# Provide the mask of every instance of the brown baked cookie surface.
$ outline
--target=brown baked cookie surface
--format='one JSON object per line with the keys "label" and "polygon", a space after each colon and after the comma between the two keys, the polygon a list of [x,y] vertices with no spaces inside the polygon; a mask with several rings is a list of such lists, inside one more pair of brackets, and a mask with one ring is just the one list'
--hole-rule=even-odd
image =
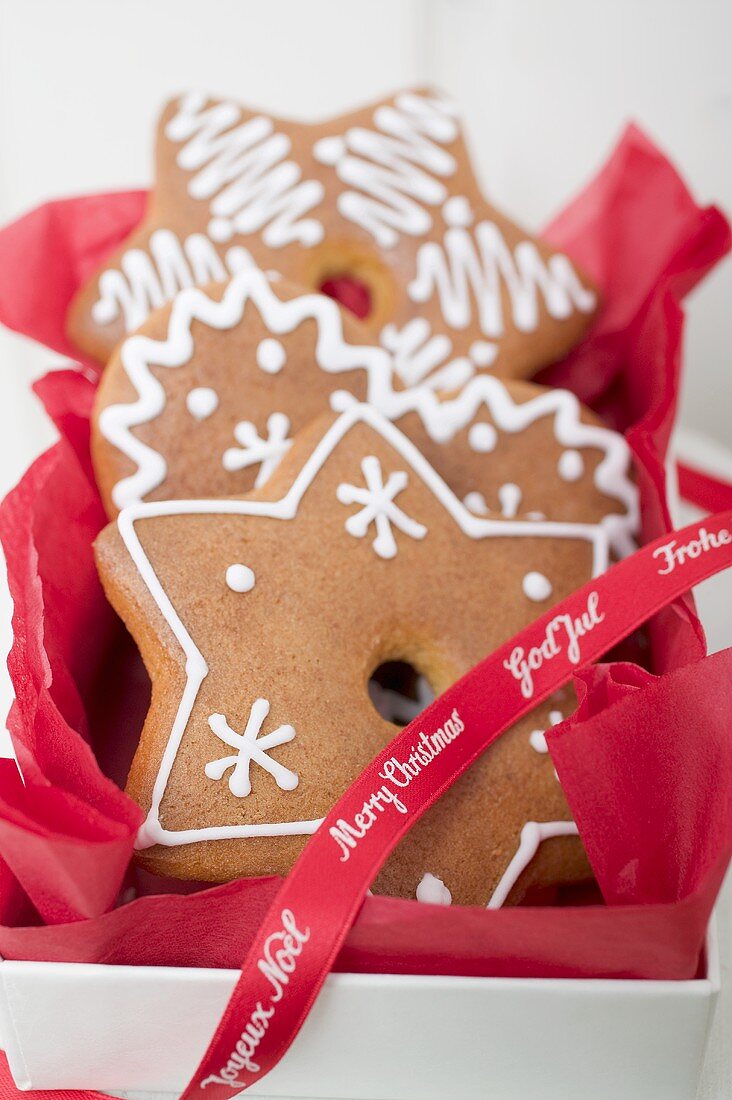
{"label": "brown baked cookie surface", "polygon": [[624,552],[637,522],[636,493],[629,476],[630,453],[622,437],[606,429],[571,393],[485,375],[474,377],[457,395],[438,395],[429,380],[404,388],[395,376],[392,355],[370,342],[363,328],[329,297],[311,293],[253,269],[239,274],[229,284],[181,292],[173,303],[152,314],[143,327],[119,345],[101,379],[92,421],[92,451],[98,483],[110,517],[123,506],[143,500],[239,495],[264,484],[290,446],[293,436],[315,416],[350,399],[366,400],[408,435],[472,512],[509,518],[521,512],[535,518],[604,524],[612,532],[615,549]]}
{"label": "brown baked cookie surface", "polygon": [[[439,694],[491,650],[608,564],[608,536],[601,526],[475,515],[465,508],[406,437],[368,405],[351,403],[342,413],[319,419],[299,434],[266,485],[241,499],[154,502],[129,506],[97,541],[97,560],[106,592],[139,645],[152,681],[152,703],[129,778],[128,791],[148,813],[138,858],[153,872],[213,881],[287,871],[333,801],[395,733],[382,708],[390,685],[368,690],[376,671],[398,661]],[[580,879],[589,871],[550,761],[541,748],[541,732],[564,713],[556,704],[539,709],[501,738],[403,841],[382,872],[375,889],[402,896],[474,904],[519,900],[528,886]]]}
{"label": "brown baked cookie surface", "polygon": [[276,119],[233,103],[190,93],[168,103],[159,121],[155,154],[155,183],[144,222],[79,293],[70,310],[67,333],[78,348],[104,363],[117,342],[183,288],[223,280],[250,264],[276,271],[311,291],[324,289],[349,303],[362,319],[372,337],[393,352],[405,385],[432,375],[445,389],[460,385],[477,372],[493,372],[506,377],[527,377],[566,354],[580,339],[598,309],[597,289],[565,257],[523,230],[485,200],[476,181],[453,105],[430,91],[406,91],[374,105],[314,126]]}

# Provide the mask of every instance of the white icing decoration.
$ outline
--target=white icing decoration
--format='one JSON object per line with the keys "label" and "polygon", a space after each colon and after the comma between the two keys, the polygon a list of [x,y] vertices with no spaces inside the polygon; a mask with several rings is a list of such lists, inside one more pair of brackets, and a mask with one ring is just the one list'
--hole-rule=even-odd
{"label": "white icing decoration", "polygon": [[195,199],[208,201],[211,215],[208,231],[215,241],[228,241],[235,233],[250,234],[261,231],[262,240],[268,247],[277,248],[296,242],[307,247],[317,244],[323,239],[323,226],[317,219],[303,217],[320,203],[324,195],[323,185],[318,180],[302,180],[301,168],[293,161],[286,159],[291,151],[291,140],[286,134],[275,132],[271,119],[256,115],[242,122],[242,109],[233,102],[218,102],[206,108],[207,96],[192,91],[181,99],[176,113],[166,125],[165,136],[174,143],[183,143],[176,156],[176,162],[183,170],[194,173],[187,181],[188,194]]}
{"label": "white icing decoration", "polygon": [[444,321],[455,330],[466,329],[472,321],[474,300],[481,330],[485,336],[496,339],[505,333],[502,299],[503,286],[508,292],[513,323],[520,332],[534,331],[539,323],[539,292],[550,316],[559,320],[568,318],[574,309],[588,313],[596,307],[596,295],[581,284],[569,259],[561,254],[555,254],[545,261],[533,241],[521,241],[511,251],[497,224],[483,220],[471,232],[459,225],[446,229],[443,244],[429,240],[420,245],[417,254],[415,278],[408,284],[407,291],[414,302],[426,303],[436,292]]}
{"label": "white icing decoration", "polygon": [[467,197],[454,195],[450,197],[445,203],[442,209],[444,219],[447,224],[452,227],[467,227],[471,225],[473,221],[473,213]]}
{"label": "white icing decoration", "polygon": [[579,835],[576,824],[572,821],[537,822],[531,821],[525,824],[521,831],[519,846],[494,891],[487,905],[490,910],[502,907],[520,876],[535,856],[541,843],[546,840],[555,837]]}
{"label": "white icing decoration", "polygon": [[416,889],[416,901],[423,903],[436,905],[449,906],[452,902],[452,897],[450,892],[441,879],[428,872],[424,874]]}
{"label": "white icing decoration", "polygon": [[[532,731],[529,736],[529,742],[531,746],[537,753],[544,754],[548,754],[548,748],[546,740],[545,731],[537,729]],[[553,709],[549,714],[550,725],[555,726],[563,721],[563,716],[561,712]]]}
{"label": "white icing decoration", "polygon": [[284,347],[280,341],[272,338],[265,338],[258,345],[256,356],[258,366],[265,372],[271,374],[279,373],[282,369],[286,361],[286,353]]}
{"label": "white icing decoration", "polygon": [[287,416],[280,412],[272,412],[267,421],[267,433],[265,438],[260,437],[255,425],[249,421],[239,422],[234,429],[234,437],[241,446],[228,448],[224,453],[222,460],[224,468],[231,473],[253,465],[261,465],[254,484],[257,489],[267,481],[293,443],[288,437],[290,422]]}
{"label": "white icing decoration", "polygon": [[539,572],[531,571],[524,576],[522,583],[523,592],[528,599],[537,602],[541,602],[547,599],[552,595],[553,589],[551,583],[546,576]]}
{"label": "white icing decoration", "polygon": [[[169,831],[160,823],[160,809],[174,764],[208,666],[163,587],[141,543],[136,524],[155,517],[179,515],[223,515],[250,517],[264,516],[288,521],[296,516],[304,494],[342,439],[357,424],[367,425],[393,449],[434,496],[465,536],[473,539],[515,537],[576,539],[589,545],[592,556],[591,575],[596,576],[608,567],[609,551],[607,534],[599,525],[550,522],[539,524],[522,521],[491,520],[471,515],[410,440],[368,405],[353,403],[336,419],[310,454],[285,496],[276,501],[225,498],[220,499],[157,501],[132,505],[119,514],[116,526],[134,564],[185,656],[186,684],[178,706],[154,785],[147,819],[138,836],[138,848],[160,843],[173,846],[201,841],[258,836],[304,835],[315,832],[321,820],[248,823]],[[161,345],[168,351],[168,363],[176,340],[172,333],[168,344]]]}
{"label": "white icing decoration", "polygon": [[498,488],[498,497],[502,515],[507,518],[514,518],[518,513],[522,499],[522,492],[520,488],[513,483],[505,483]]}
{"label": "white icing decoration", "polygon": [[358,400],[350,391],[342,390],[334,390],[330,396],[329,403],[332,410],[336,412],[342,412],[346,409],[354,404],[358,404]]}
{"label": "white icing decoration", "polygon": [[485,516],[489,515],[490,511],[484,498],[483,494],[477,491],[472,491],[467,493],[463,499],[463,502],[466,508],[475,514],[481,516]]}
{"label": "white icing decoration", "polygon": [[483,340],[478,340],[473,342],[469,350],[469,355],[472,361],[479,367],[487,367],[493,363],[498,353],[498,349],[497,345]]}
{"label": "white icing decoration", "polygon": [[[519,487],[512,483],[505,483],[498,488],[498,496],[501,514],[508,519],[513,519],[518,513],[522,498],[522,493]],[[490,510],[482,493],[475,491],[467,493],[464,499],[465,506],[476,514],[485,516],[489,514]],[[535,520],[547,518],[537,513],[529,513],[526,518]]]}
{"label": "white icing decoration", "polygon": [[538,729],[531,731],[529,738],[530,745],[537,753],[544,754],[548,753],[548,749],[545,735],[545,731],[544,731]]}
{"label": "white icing decoration", "polygon": [[211,416],[217,408],[219,403],[219,399],[215,390],[209,387],[198,387],[191,390],[186,397],[186,406],[191,416],[198,420],[204,420]]}
{"label": "white icing decoration", "polygon": [[217,281],[222,281],[253,264],[250,254],[242,246],[228,249],[224,262],[219,256],[213,244],[204,234],[193,233],[182,241],[169,229],[157,229],[150,236],[147,249],[133,248],[123,253],[119,261],[119,269],[109,268],[99,276],[98,287],[99,297],[90,310],[96,324],[104,325],[115,321],[121,314],[126,332],[138,328],[154,309],[161,307],[182,289]]}
{"label": "white icing decoration", "polygon": [[[561,446],[576,449],[588,447],[600,450],[602,457],[594,469],[593,482],[598,491],[621,503],[623,512],[606,514],[599,523],[608,532],[619,555],[633,550],[632,534],[638,526],[638,492],[629,477],[630,451],[623,437],[607,429],[581,423],[581,407],[573,393],[555,388],[517,405],[500,379],[486,374],[472,378],[453,399],[439,399],[429,381],[398,391],[392,387],[393,358],[385,348],[350,345],[344,341],[341,314],[336,302],[324,295],[308,294],[281,302],[262,272],[254,267],[235,276],[218,302],[196,288],[182,291],[174,302],[165,341],[134,335],[122,344],[121,363],[139,397],[134,402],[106,407],[99,417],[100,432],[138,467],[135,473],[117,483],[113,491],[113,502],[120,508],[141,499],[165,480],[166,468],[164,456],[137,438],[132,429],[157,417],[165,407],[167,393],[150,367],[176,368],[187,363],[195,350],[191,327],[194,319],[213,329],[230,330],[241,321],[246,303],[250,300],[259,311],[267,330],[276,336],[294,331],[304,320],[313,319],[318,332],[314,357],[321,369],[331,374],[357,369],[367,372],[367,400],[383,415],[394,421],[413,410],[421,419],[431,440],[447,445],[462,428],[469,427],[483,408],[500,431],[516,434],[543,417],[550,417],[556,440]],[[332,408],[344,408],[349,399],[343,392],[341,400],[331,397]]]}
{"label": "white icing decoration", "polygon": [[208,720],[209,726],[219,739],[236,750],[235,754],[208,763],[205,767],[205,774],[210,779],[219,781],[229,768],[233,769],[227,783],[232,794],[240,798],[251,794],[250,766],[253,761],[273,776],[280,790],[293,791],[299,784],[298,775],[271,758],[268,754],[270,750],[295,739],[295,729],[290,725],[281,725],[270,733],[260,737],[260,732],[265,719],[269,714],[270,702],[260,697],[254,702],[243,734],[238,734],[231,728],[222,714],[212,714]]}
{"label": "white icing decoration", "polygon": [[558,473],[562,479],[569,482],[573,482],[579,480],[582,476],[584,472],[584,461],[581,454],[577,450],[571,449],[563,452],[558,463]]}
{"label": "white icing decoration", "polygon": [[398,377],[409,387],[423,382],[431,388],[447,391],[460,389],[475,372],[469,359],[458,357],[451,360],[452,342],[445,334],[432,334],[430,323],[424,318],[414,318],[399,329],[393,322],[385,326],[381,334],[381,344],[393,355],[393,368]]}
{"label": "white icing decoration", "polygon": [[494,427],[490,424],[485,422],[479,422],[472,424],[468,432],[468,442],[471,449],[479,453],[489,453],[494,450],[497,442],[497,434]]}
{"label": "white icing decoration", "polygon": [[377,533],[372,543],[373,548],[380,558],[392,559],[397,554],[397,546],[392,529],[392,525],[414,539],[421,540],[427,533],[427,528],[406,515],[394,502],[394,498],[406,488],[408,478],[404,470],[391,473],[385,483],[379,459],[372,455],[362,459],[361,467],[366,483],[366,488],[342,482],[337,489],[337,498],[343,505],[362,504],[361,510],[348,518],[345,523],[346,530],[354,537],[363,538],[373,522]]}
{"label": "white icing decoration", "polygon": [[375,130],[353,127],[342,136],[330,136],[317,141],[312,152],[318,161],[334,168],[340,180],[349,187],[338,196],[337,207],[342,216],[369,232],[382,248],[389,249],[397,243],[400,234],[423,235],[432,227],[432,216],[426,207],[444,203],[448,193],[440,179],[454,175],[456,162],[453,156],[441,146],[456,139],[458,130],[451,108],[442,100],[409,93],[396,96],[395,106],[384,105],[377,108],[373,115]]}
{"label": "white icing decoration", "polygon": [[313,148],[313,152],[315,159],[321,163],[330,167],[334,167],[342,157],[346,156],[347,150],[347,146],[343,137],[337,136],[325,137],[316,142]]}
{"label": "white icing decoration", "polygon": [[233,591],[237,593],[243,593],[253,590],[255,583],[255,574],[251,568],[241,563],[234,563],[229,565],[226,571],[226,584]]}

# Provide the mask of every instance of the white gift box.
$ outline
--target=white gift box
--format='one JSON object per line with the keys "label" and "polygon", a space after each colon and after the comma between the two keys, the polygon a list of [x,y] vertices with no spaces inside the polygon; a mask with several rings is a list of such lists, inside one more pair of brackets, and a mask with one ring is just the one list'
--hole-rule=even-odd
{"label": "white gift box", "polygon": [[[257,1088],[256,1096],[353,1100],[443,1100],[447,1097],[564,1100],[687,1100],[694,1095],[720,983],[715,930],[708,937],[704,977],[688,981],[561,980],[331,974],[312,1012],[287,1055]],[[168,1094],[181,1092],[197,1066],[238,977],[238,971],[4,961],[0,963],[0,1035],[14,1079],[20,1089],[56,1088]]]}

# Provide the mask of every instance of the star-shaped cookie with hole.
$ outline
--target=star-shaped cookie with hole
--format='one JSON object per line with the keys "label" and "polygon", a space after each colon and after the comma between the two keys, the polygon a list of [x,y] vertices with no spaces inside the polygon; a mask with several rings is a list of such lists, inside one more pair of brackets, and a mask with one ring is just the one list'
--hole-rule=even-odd
{"label": "star-shaped cookie with hole", "polygon": [[[243,498],[165,501],[129,506],[97,539],[97,561],[106,593],[137,641],[152,681],[151,706],[129,777],[128,791],[147,813],[140,839],[140,860],[153,872],[212,881],[287,871],[331,804],[394,733],[394,727],[375,707],[368,687],[377,670],[396,662],[409,666],[437,694],[529,621],[608,564],[608,539],[601,525],[476,516],[463,505],[406,437],[368,405],[353,403],[341,413],[322,417],[299,434],[266,485]],[[570,815],[549,761],[531,747],[531,731],[549,726],[548,707],[508,732],[401,845],[382,873],[376,888],[411,898],[426,873],[440,877],[456,901],[487,903],[515,856],[525,822],[569,822]],[[579,877],[588,869],[576,836],[554,836],[532,864],[534,880]],[[378,812],[389,812],[388,782]]]}
{"label": "star-shaped cookie with hole", "polygon": [[158,126],[155,157],[155,184],[143,223],[79,293],[69,314],[68,334],[81,349],[105,363],[117,341],[183,287],[222,280],[249,264],[277,271],[308,290],[326,290],[351,307],[377,339],[393,353],[397,378],[406,386],[429,375],[448,375],[454,384],[486,370],[508,377],[529,377],[541,367],[562,357],[578,342],[598,308],[597,290],[569,259],[526,232],[485,200],[476,180],[454,108],[444,97],[430,91],[405,91],[361,110],[315,125],[274,118],[231,102],[192,92],[166,104]]}

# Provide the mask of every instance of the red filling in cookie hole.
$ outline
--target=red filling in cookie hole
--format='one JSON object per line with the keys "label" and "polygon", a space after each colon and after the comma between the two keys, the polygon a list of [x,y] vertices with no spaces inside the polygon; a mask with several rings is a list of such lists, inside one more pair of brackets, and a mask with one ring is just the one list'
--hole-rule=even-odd
{"label": "red filling in cookie hole", "polygon": [[407,662],[399,660],[385,661],[375,669],[368,682],[368,692],[375,709],[383,718],[397,726],[403,727],[411,721],[434,700],[435,696],[426,678]]}
{"label": "red filling in cookie hole", "polygon": [[370,315],[372,307],[371,291],[365,283],[355,276],[345,273],[330,275],[322,281],[318,289],[322,293],[332,298],[362,321]]}

